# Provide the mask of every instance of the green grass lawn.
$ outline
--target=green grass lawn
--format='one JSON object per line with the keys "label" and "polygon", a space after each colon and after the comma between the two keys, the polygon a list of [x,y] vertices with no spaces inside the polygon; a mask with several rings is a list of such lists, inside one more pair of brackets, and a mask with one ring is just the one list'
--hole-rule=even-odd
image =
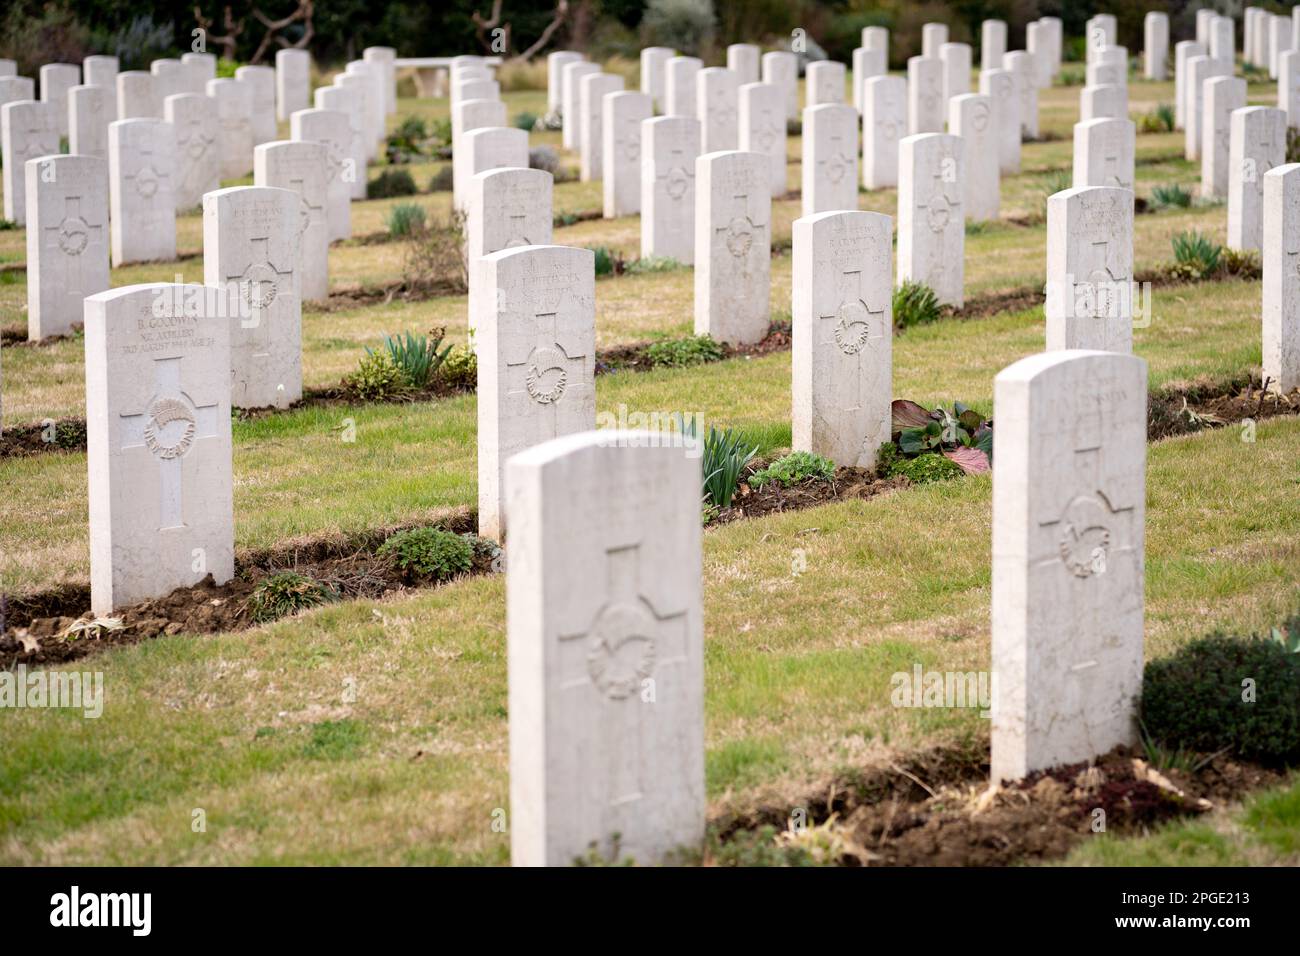
{"label": "green grass lawn", "polygon": [[[211,636],[176,635],[90,657],[79,666],[104,671],[108,703],[97,721],[62,711],[4,710],[0,769],[0,863],[507,863],[508,837],[492,830],[493,810],[508,807],[504,580],[486,575],[382,601],[349,601],[249,631]],[[712,811],[787,798],[881,752],[986,737],[988,725],[973,711],[891,708],[890,675],[904,669],[977,670],[989,667],[990,480],[975,478],[710,528],[704,535],[707,776]],[[1217,625],[1241,632],[1274,624],[1300,599],[1300,419],[1262,421],[1252,443],[1231,427],[1149,446],[1146,564],[1147,656],[1162,656]],[[476,503],[475,398],[467,395],[428,404],[312,407],[234,424],[236,545],[261,548],[301,536],[429,519]],[[0,461],[0,588],[17,593],[88,579],[85,455],[60,453]],[[1236,280],[1156,287],[1150,327],[1135,330],[1135,351],[1150,363],[1150,387],[1238,375],[1260,365],[1260,283]],[[700,412],[709,422],[744,428],[765,453],[790,446],[790,354],[780,353],[686,369],[607,375],[597,380],[598,409]],[[1069,160],[1079,86],[1042,92],[1044,142],[1025,144],[1022,174],[1003,180],[1003,220],[967,236],[967,295],[1042,286],[1045,227],[1032,221]],[[926,402],[961,400],[991,414],[993,375],[1043,345],[1043,315],[1034,309],[909,329],[895,338],[894,395]],[[1192,821],[1172,824],[1143,839],[1088,841],[1070,863],[1295,862],[1298,786]],[[464,297],[305,311],[303,374],[307,386],[333,386],[385,332],[445,326],[454,341],[465,339]],[[601,348],[692,330],[692,272],[679,270],[598,280],[596,324]],[[3,350],[6,423],[85,414],[81,340]],[[1135,266],[1147,271],[1170,259],[1169,237],[1189,227],[1225,234],[1225,207],[1202,205],[1135,218]],[[333,286],[384,286],[401,277],[403,245],[349,242],[330,249]],[[1138,195],[1167,182],[1195,185],[1198,172],[1181,158],[1181,134],[1139,134]],[[200,217],[178,219],[178,247],[191,258],[114,270],[113,284],[202,278]],[[557,227],[556,243],[609,246],[635,258],[640,244],[636,217]],[[21,272],[0,272],[0,326],[24,323],[26,290]],[[556,213],[599,209],[599,184],[557,184]],[[355,235],[382,232],[392,199],[353,203]],[[1133,116],[1172,100],[1172,84],[1130,84]],[[772,310],[789,310],[790,256],[773,259]],[[773,204],[773,238],[788,239],[798,199]],[[23,232],[0,232],[0,265],[24,260]],[[446,102],[402,99],[396,115],[445,116]],[[509,114],[544,111],[543,92],[508,94]],[[891,190],[859,194],[860,207],[893,213],[896,196]],[[416,196],[436,217],[447,214],[449,195]],[[799,139],[790,138],[790,184],[798,186]],[[423,187],[441,164],[419,163],[411,171]],[[533,134],[533,145],[559,145],[553,132]],[[207,832],[191,826],[202,809]],[[342,440],[350,419],[357,441]]]}

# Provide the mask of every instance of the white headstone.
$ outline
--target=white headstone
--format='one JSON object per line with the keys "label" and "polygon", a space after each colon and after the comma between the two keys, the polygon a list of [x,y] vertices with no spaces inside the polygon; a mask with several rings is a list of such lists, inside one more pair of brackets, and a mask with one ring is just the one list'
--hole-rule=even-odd
{"label": "white headstone", "polygon": [[477,283],[473,300],[485,310],[476,321],[477,354],[478,534],[499,542],[508,531],[504,511],[504,470],[509,457],[551,439],[592,429],[595,424],[594,364],[595,360],[594,255],[590,250],[554,245],[537,245],[498,251],[478,259],[471,279]]}
{"label": "white headstone", "polygon": [[802,130],[802,215],[806,217],[821,212],[856,209],[858,184],[857,167],[858,143],[858,112],[848,104],[826,104],[805,109]]}
{"label": "white headstone", "polygon": [[1073,173],[1073,187],[1110,186],[1133,190],[1135,181],[1135,123],[1125,118],[1099,118],[1078,123],[1074,128]]}
{"label": "white headstone", "polygon": [[83,298],[109,288],[108,228],[108,170],[106,160],[95,156],[63,155],[28,160],[25,167],[28,334],[29,341],[70,333],[74,324],[83,322]]}
{"label": "white headstone", "polygon": [[237,68],[234,75],[238,82],[249,86],[251,111],[250,120],[254,145],[273,141],[278,138],[276,115],[276,75],[273,67],[248,65]]}
{"label": "white headstone", "polygon": [[204,196],[204,283],[221,290],[223,300],[239,302],[239,313],[228,318],[231,341],[230,399],[237,408],[287,407],[302,398],[301,345],[301,306],[296,247],[301,219],[300,197],[287,189],[253,186],[219,189]]}
{"label": "white headstone", "polygon": [[1215,16],[1211,22],[1209,40],[1210,55],[1218,59],[1232,60],[1235,56],[1235,38],[1234,21],[1231,17],[1223,16]]}
{"label": "white headstone", "polygon": [[175,136],[176,174],[174,194],[176,211],[195,209],[200,206],[205,193],[220,188],[220,158],[218,141],[220,130],[214,99],[202,94],[186,93],[168,97],[164,107],[166,121],[172,125]]}
{"label": "white headstone", "polygon": [[1230,75],[1230,69],[1226,63],[1209,57],[1192,57],[1187,62],[1188,76],[1184,91],[1187,98],[1184,111],[1185,121],[1185,158],[1190,161],[1201,159],[1204,131],[1205,82],[1214,77]]}
{"label": "white headstone", "polygon": [[384,82],[384,110],[386,115],[394,114],[397,110],[396,77],[396,52],[392,47],[374,46],[363,49],[363,60],[374,64],[382,71]]}
{"label": "white headstone", "polygon": [[964,294],[964,228],[963,200],[965,176],[962,164],[962,142],[957,136],[939,133],[928,133],[905,137],[900,144],[900,181],[898,193],[898,279],[923,283],[934,291],[940,303],[961,307]]}
{"label": "white headstone", "polygon": [[113,122],[109,127],[109,181],[112,266],[117,267],[134,262],[169,261],[176,258],[175,197],[176,170],[175,137],[172,127],[163,120],[138,118]]}
{"label": "white headstone", "polygon": [[642,123],[641,208],[641,257],[670,257],[687,266],[694,262],[696,189],[695,180],[695,163],[700,154],[700,129],[698,120],[676,116],[651,118]]}
{"label": "white headstone", "polygon": [[[572,62],[581,62],[583,55],[575,51],[562,50],[552,52],[547,55],[547,113],[563,115],[563,87],[562,70],[565,65]],[[646,60],[645,51],[642,52],[643,76],[642,87],[645,88],[644,67]]]}
{"label": "white headstone", "polygon": [[81,69],[77,64],[55,63],[41,66],[39,71],[40,93],[40,101],[52,104],[55,108],[60,135],[65,137],[70,133],[68,91],[81,83]]}
{"label": "white headstone", "polygon": [[703,138],[702,152],[712,152],[737,149],[739,140],[738,121],[739,104],[738,99],[739,75],[729,69],[713,67],[702,69],[697,76],[696,83],[697,109],[696,117],[700,120]]}
{"label": "white headstone", "polygon": [[1136,713],[1143,672],[1144,538],[1147,364],[1134,356],[1075,350],[1032,355],[1004,369],[995,379],[994,412],[999,433],[993,467],[992,667],[998,681],[993,700],[991,778],[994,783],[1021,778],[1035,770],[1081,762],[1137,741]]}
{"label": "white headstone", "polygon": [[198,94],[204,94],[206,90],[206,85],[209,80],[217,78],[217,58],[214,54],[203,52],[188,52],[181,55],[181,63],[185,67],[187,75],[187,92]]}
{"label": "white headstone", "polygon": [[1166,79],[1166,65],[1169,43],[1169,20],[1167,12],[1153,11],[1145,14],[1144,23],[1144,75],[1146,79],[1162,82]]}
{"label": "white headstone", "polygon": [[1091,63],[1100,49],[1107,46],[1114,46],[1117,42],[1117,20],[1112,14],[1097,14],[1085,24],[1085,47],[1086,63]]}
{"label": "white headstone", "polygon": [[869,79],[864,85],[862,125],[863,155],[863,185],[870,190],[897,186],[899,142],[907,133],[907,81],[898,76],[882,76]]}
{"label": "white headstone", "polygon": [[277,103],[277,118],[282,121],[287,121],[293,112],[310,107],[310,81],[311,59],[309,52],[302,49],[282,49],[276,52],[275,60]]}
{"label": "white headstone", "polygon": [[203,286],[156,284],[125,286],[90,296],[84,306],[91,607],[96,616],[107,617],[117,608],[166,595],[178,587],[193,586],[210,574],[218,586],[233,578],[234,537],[230,381],[230,333],[227,318],[210,308]]}
{"label": "white headstone", "polygon": [[[360,115],[360,98],[357,91],[343,86],[318,87],[313,93],[315,108],[343,112],[349,120],[350,138],[344,151],[345,161],[342,178],[348,189],[351,199],[366,199],[367,175],[367,157],[363,121]],[[504,125],[505,118],[503,112],[500,121],[491,125]],[[455,115],[453,111],[453,132],[455,129]],[[351,234],[350,221],[347,234]]]}
{"label": "white headstone", "polygon": [[648,865],[676,861],[675,851],[698,852],[705,833],[704,706],[701,530],[698,512],[699,463],[678,448],[662,447],[654,433],[602,431],[569,436],[530,449],[509,461],[507,478],[511,527],[507,584],[511,855],[514,866],[569,866],[590,852]]}
{"label": "white headstone", "polygon": [[[374,112],[371,107],[371,102],[374,97],[374,85],[371,77],[358,74],[343,74],[335,76],[333,87],[346,91],[357,105],[357,110],[354,116],[354,126],[357,130],[362,150],[367,160],[377,157],[379,153],[378,144],[374,136]],[[360,168],[358,177],[364,184],[366,167],[364,163]],[[457,107],[457,104],[452,106],[453,118]]]}
{"label": "white headstone", "polygon": [[1038,106],[1038,91],[1034,81],[1035,73],[1035,65],[1033,55],[1025,51],[1013,51],[1004,56],[1003,67],[1017,74],[1017,88],[1020,98],[1020,118],[1022,139],[1033,140],[1038,138],[1039,125]]}
{"label": "white headstone", "polygon": [[1128,86],[1114,84],[1083,87],[1080,92],[1080,121],[1108,118],[1115,119],[1125,119],[1128,115]]}
{"label": "white headstone", "polygon": [[774,85],[782,90],[785,107],[785,115],[787,119],[793,119],[799,116],[797,81],[798,77],[798,60],[795,54],[784,51],[765,52],[762,57],[762,81],[767,84]]}
{"label": "white headstone", "polygon": [[[1280,55],[1293,47],[1292,24],[1287,18],[1279,16],[1271,16],[1269,22],[1269,56],[1268,65],[1270,79],[1276,79],[1278,70]],[[1208,53],[1208,40],[1204,45]]]}
{"label": "white headstone", "polygon": [[651,96],[654,108],[662,110],[665,104],[665,69],[667,61],[676,54],[671,48],[655,46],[642,49],[640,55],[640,91]]}
{"label": "white headstone", "polygon": [[600,181],[603,177],[603,138],[602,134],[603,98],[607,94],[623,91],[625,82],[622,76],[602,72],[583,76],[580,81],[581,137],[580,141],[581,153],[580,176],[582,181]]}
{"label": "white headstone", "polygon": [[328,154],[323,144],[306,141],[275,141],[259,145],[254,151],[254,181],[256,186],[286,189],[298,194],[300,205],[295,242],[299,291],[302,300],[319,302],[327,300],[329,295],[328,264],[329,237],[327,181]]}
{"label": "white headstone", "polygon": [[1021,144],[1021,135],[1019,83],[1020,79],[1015,72],[1003,69],[981,70],[980,79],[980,93],[989,96],[993,104],[994,120],[997,131],[999,165],[1001,174],[1014,174],[1020,172]]}
{"label": "white headstone", "polygon": [[717,342],[749,345],[765,338],[770,324],[771,203],[768,158],[758,153],[730,151],[702,154],[696,161],[696,183],[694,305],[696,334],[709,334]]}
{"label": "white headstone", "polygon": [[1285,394],[1300,386],[1300,297],[1294,293],[1296,277],[1300,272],[1300,164],[1285,164],[1269,171],[1264,175],[1262,282],[1263,325],[1262,332],[1263,375],[1272,390]]}
{"label": "white headstone", "polygon": [[104,87],[108,92],[110,111],[106,122],[118,120],[117,83],[116,78],[119,72],[119,60],[117,56],[103,55],[94,55],[83,58],[83,84]]}
{"label": "white headstone", "polygon": [[98,157],[107,160],[107,134],[108,124],[115,120],[112,98],[107,87],[85,85],[78,85],[69,90],[69,152],[73,154]]}
{"label": "white headstone", "polygon": [[749,83],[739,89],[739,148],[744,151],[763,153],[769,157],[773,198],[784,196],[787,191],[787,129],[783,91],[777,86],[766,83]]}
{"label": "white headstone", "polygon": [[1263,179],[1270,170],[1284,164],[1286,151],[1286,114],[1281,110],[1269,107],[1254,106],[1234,111],[1231,118],[1231,138],[1229,166],[1227,246],[1235,250],[1262,249],[1263,200]]}
{"label": "white headstone", "polygon": [[579,150],[581,143],[581,112],[579,80],[585,76],[601,73],[600,67],[593,63],[579,60],[566,63],[561,67],[562,87],[562,144],[565,149]]}
{"label": "white headstone", "polygon": [[478,173],[469,180],[466,226],[467,259],[472,264],[483,256],[506,249],[532,245],[548,245],[552,243],[553,215],[552,209],[553,177],[548,171],[528,168],[501,168]]}
{"label": "white headstone", "polygon": [[726,52],[726,59],[727,69],[736,74],[739,85],[756,82],[760,80],[760,59],[761,49],[757,45],[745,43],[736,43],[728,46]]}
{"label": "white headstone", "polygon": [[665,97],[664,114],[670,116],[695,118],[697,109],[696,96],[696,77],[702,67],[702,61],[696,57],[684,56],[674,56],[665,63]]}
{"label": "white headstone", "polygon": [[127,71],[116,74],[118,119],[148,118],[161,118],[162,101],[156,96],[153,74],[143,71]]}
{"label": "white headstone", "polygon": [[653,101],[648,94],[636,92],[613,92],[603,97],[603,114],[601,123],[603,176],[602,181],[603,216],[610,219],[639,213],[641,206],[641,123],[653,116]]}
{"label": "white headstone", "polygon": [[881,51],[888,56],[889,46],[889,29],[882,26],[869,26],[863,28],[861,32],[861,46],[868,49]]}
{"label": "white headstone", "polygon": [[822,455],[843,466],[873,467],[880,445],[890,440],[892,387],[892,218],[878,213],[853,210],[821,213],[796,220],[793,225],[792,334],[792,448]]}
{"label": "white headstone", "polygon": [[943,95],[943,62],[937,57],[911,57],[908,61],[908,127],[910,134],[943,132],[945,117],[945,101]]}
{"label": "white headstone", "polygon": [[160,109],[168,96],[188,92],[189,72],[178,59],[167,58],[151,61],[150,71],[153,76],[154,98]]}
{"label": "white headstone", "polygon": [[349,116],[341,110],[319,109],[308,109],[295,112],[289,121],[292,140],[318,143],[325,149],[326,215],[329,241],[349,238],[351,234],[350,200],[351,186],[346,177],[353,172],[350,153],[352,138]]}
{"label": "white headstone", "polygon": [[947,24],[941,23],[925,23],[922,29],[922,50],[921,55],[925,57],[938,57],[941,46],[949,41],[949,30]]}
{"label": "white headstone", "polygon": [[247,175],[252,168],[254,141],[251,119],[252,109],[251,88],[233,79],[223,79],[208,81],[207,95],[214,99],[220,134],[218,139],[222,179],[240,178]]}
{"label": "white headstone", "polygon": [[997,131],[991,97],[981,94],[962,94],[948,101],[949,114],[948,127],[953,135],[960,137],[963,148],[963,168],[965,172],[965,218],[974,221],[997,221],[1000,210],[1000,177],[998,151]]}
{"label": "white headstone", "polygon": [[1185,130],[1187,121],[1186,114],[1187,95],[1188,61],[1196,56],[1205,56],[1205,49],[1192,41],[1178,41],[1175,45],[1175,128]]}
{"label": "white headstone", "polygon": [[490,127],[507,127],[507,114],[505,102],[496,99],[461,100],[452,107],[452,144],[454,157],[462,135],[467,131]]}
{"label": "white headstone", "polygon": [[1007,25],[1005,21],[989,19],[982,22],[981,29],[981,55],[980,59],[981,71],[1001,68],[1002,58],[1007,51]]}
{"label": "white headstone", "polygon": [[36,99],[35,83],[31,78],[18,76],[0,76],[0,106],[13,102]]}
{"label": "white headstone", "polygon": [[454,209],[464,212],[469,179],[474,175],[489,169],[512,167],[529,168],[528,136],[525,131],[508,127],[492,127],[468,131],[462,134],[460,142],[461,150],[453,159],[453,197]]}
{"label": "white headstone", "polygon": [[1300,128],[1300,50],[1289,50],[1281,54],[1278,73],[1278,94],[1277,105],[1286,112],[1289,128]]}
{"label": "white headstone", "polygon": [[887,56],[885,50],[875,50],[861,47],[853,50],[852,67],[853,106],[861,113],[862,107],[863,87],[867,79],[887,74]]}
{"label": "white headstone", "polygon": [[805,107],[827,104],[837,104],[845,102],[846,71],[843,63],[825,60],[808,63],[805,72]]}
{"label": "white headstone", "polygon": [[[1133,191],[1116,187],[1075,187],[1050,196],[1047,205],[1047,293],[1045,306],[1047,350],[1086,349],[1128,353],[1132,351],[1133,306],[1132,283],[1133,241]],[[1091,123],[1120,123],[1132,121],[1100,120]]]}
{"label": "white headstone", "polygon": [[939,55],[942,65],[944,108],[944,113],[947,114],[947,102],[955,96],[962,95],[970,92],[970,81],[972,54],[970,44],[960,43],[944,43],[940,48]]}
{"label": "white headstone", "polygon": [[4,218],[20,226],[26,223],[25,200],[25,164],[29,159],[59,154],[60,139],[58,129],[57,112],[52,104],[29,99],[6,103],[0,109],[0,161],[3,167]]}
{"label": "white headstone", "polygon": [[1230,153],[1231,113],[1246,106],[1247,86],[1245,79],[1229,76],[1217,76],[1205,81],[1203,94],[1201,162],[1201,197],[1226,197],[1229,183],[1228,169]]}
{"label": "white headstone", "polygon": [[1033,59],[1032,73],[1035,85],[1039,90],[1052,86],[1052,67],[1048,24],[1040,22],[1029,23],[1026,27],[1026,50]]}
{"label": "white headstone", "polygon": [[1040,18],[1038,22],[1046,28],[1048,49],[1051,66],[1051,74],[1053,78],[1059,75],[1063,57],[1063,23],[1060,18],[1048,16]]}

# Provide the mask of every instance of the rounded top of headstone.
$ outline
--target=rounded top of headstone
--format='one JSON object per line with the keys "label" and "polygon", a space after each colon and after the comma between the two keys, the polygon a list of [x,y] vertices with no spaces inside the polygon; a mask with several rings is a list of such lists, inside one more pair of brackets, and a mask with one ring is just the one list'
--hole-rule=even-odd
{"label": "rounded top of headstone", "polygon": [[1092,365],[1105,365],[1119,369],[1128,367],[1135,376],[1140,372],[1141,381],[1146,382],[1146,360],[1132,354],[1086,349],[1057,349],[1034,354],[1023,358],[1001,370],[995,378],[995,385],[1005,383],[1017,383],[1026,384],[1052,377],[1064,368],[1072,369]]}

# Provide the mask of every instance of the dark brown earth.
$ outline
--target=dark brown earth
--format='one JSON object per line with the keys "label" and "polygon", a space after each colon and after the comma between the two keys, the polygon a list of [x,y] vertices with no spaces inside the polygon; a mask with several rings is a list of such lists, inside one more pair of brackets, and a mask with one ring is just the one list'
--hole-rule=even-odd
{"label": "dark brown earth", "polygon": [[834,839],[818,842],[832,847],[833,863],[850,866],[1000,866],[1057,859],[1091,836],[1098,809],[1103,810],[1106,833],[1139,834],[1161,821],[1205,812],[1253,790],[1283,783],[1286,773],[1246,763],[1223,753],[1209,757],[1193,770],[1154,770],[1137,753],[1120,747],[1093,762],[1054,768],[990,792],[988,785],[987,743],[972,748],[936,748],[829,782],[792,806],[767,806],[713,820],[710,826],[721,843],[763,839],[762,827],[786,830],[796,808],[804,810],[810,826],[826,825]]}

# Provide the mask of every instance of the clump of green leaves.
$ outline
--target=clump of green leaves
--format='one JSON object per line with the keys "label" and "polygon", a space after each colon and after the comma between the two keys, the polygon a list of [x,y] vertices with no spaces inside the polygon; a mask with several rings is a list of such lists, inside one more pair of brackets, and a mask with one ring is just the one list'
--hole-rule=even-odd
{"label": "clump of green leaves", "polygon": [[1192,280],[1198,280],[1212,276],[1219,271],[1222,246],[1200,231],[1184,231],[1173,236],[1172,245],[1175,261],[1171,271],[1177,277]]}
{"label": "clump of green leaves", "polygon": [[477,362],[475,353],[464,346],[454,345],[445,356],[439,369],[439,376],[449,387],[459,390],[467,390],[475,388],[477,383]]}
{"label": "clump of green leaves", "polygon": [[626,274],[642,274],[672,271],[683,268],[682,264],[674,258],[665,256],[644,256],[626,263],[624,270]]}
{"label": "clump of green leaves", "polygon": [[387,539],[376,554],[390,558],[408,579],[443,581],[470,570],[473,562],[474,547],[470,537],[433,527],[422,527],[398,532]]}
{"label": "clump of green leaves", "polygon": [[391,168],[384,170],[367,184],[367,199],[374,199],[413,195],[418,192],[415,182],[409,170],[402,168]]}
{"label": "clump of green leaves", "polygon": [[410,388],[403,373],[387,351],[377,352],[368,349],[360,360],[356,371],[344,379],[343,387],[351,395],[360,400],[381,402],[397,400],[409,396]]}
{"label": "clump of green leaves", "polygon": [[[711,425],[702,443],[702,487],[704,507],[704,518],[706,522],[719,511],[730,507],[742,475],[757,452],[757,445],[750,443],[744,434],[732,429],[720,430]],[[697,437],[700,418],[694,415],[687,419],[679,413],[676,417],[677,430],[693,445]]]}
{"label": "clump of green leaves", "polygon": [[384,345],[393,364],[400,372],[406,384],[413,389],[427,388],[452,349],[450,344],[438,351],[445,337],[445,329],[434,329],[428,336],[415,334],[409,331],[401,334],[385,336]]}
{"label": "clump of green leaves", "polygon": [[397,237],[407,237],[424,230],[426,226],[426,212],[422,206],[412,203],[400,203],[390,209],[386,218],[386,222],[390,235]]}
{"label": "clump of green leaves", "polygon": [[623,271],[625,262],[618,252],[604,246],[589,247],[594,254],[594,270],[596,276],[604,276],[617,274]]}
{"label": "clump of green leaves", "polygon": [[833,462],[827,458],[807,451],[796,451],[776,460],[766,467],[755,472],[749,479],[749,484],[756,489],[770,482],[783,486],[795,485],[810,480],[832,481],[836,470]]}
{"label": "clump of green leaves", "polygon": [[521,111],[513,120],[514,127],[525,131],[533,131],[537,126],[538,122],[538,118],[536,114],[528,111]]}
{"label": "clump of green leaves", "polygon": [[453,190],[453,167],[450,165],[443,165],[430,179],[428,188],[430,193],[439,192],[448,192]]}
{"label": "clump of green leaves", "polygon": [[725,348],[708,334],[691,336],[656,342],[646,348],[646,357],[654,367],[687,367],[720,360],[726,356]]}
{"label": "clump of green leaves", "polygon": [[386,138],[385,145],[386,156],[391,165],[410,163],[414,158],[424,155],[425,145],[430,136],[430,132],[424,120],[419,117],[409,116],[404,118]]}
{"label": "clump of green leaves", "polygon": [[269,575],[259,583],[247,600],[246,609],[255,623],[265,623],[306,609],[320,606],[338,599],[338,593],[325,584],[305,574],[290,570],[283,570]]}
{"label": "clump of green leaves", "polygon": [[10,231],[19,228],[16,222],[8,219],[0,218],[0,231]]}
{"label": "clump of green leaves", "polygon": [[1251,249],[1233,249],[1225,247],[1221,252],[1220,263],[1220,271],[1225,275],[1243,278],[1257,279],[1262,276],[1262,268],[1258,252]]}
{"label": "clump of green leaves", "polygon": [[1158,209],[1171,208],[1186,208],[1190,206],[1193,198],[1191,193],[1181,185],[1175,183],[1157,186],[1153,189],[1151,201],[1153,206]]}
{"label": "clump of green leaves", "polygon": [[895,400],[891,406],[892,418],[891,437],[902,456],[915,457],[928,453],[941,455],[955,463],[963,472],[973,475],[990,470],[993,448],[992,422],[962,402],[955,402],[951,410],[938,405],[932,410],[907,400]]}
{"label": "clump of green leaves", "polygon": [[895,442],[891,441],[881,445],[877,458],[877,474],[885,478],[903,476],[918,484],[949,480],[961,477],[964,473],[961,467],[941,454],[930,452],[910,457],[903,454]]}
{"label": "clump of green leaves", "polygon": [[934,290],[926,284],[908,279],[904,281],[894,290],[892,298],[892,311],[895,328],[902,329],[934,322],[941,317],[940,303]]}
{"label": "clump of green leaves", "polygon": [[1158,133],[1174,131],[1175,111],[1171,104],[1161,103],[1153,110],[1141,116],[1139,120],[1140,131],[1144,133]]}

